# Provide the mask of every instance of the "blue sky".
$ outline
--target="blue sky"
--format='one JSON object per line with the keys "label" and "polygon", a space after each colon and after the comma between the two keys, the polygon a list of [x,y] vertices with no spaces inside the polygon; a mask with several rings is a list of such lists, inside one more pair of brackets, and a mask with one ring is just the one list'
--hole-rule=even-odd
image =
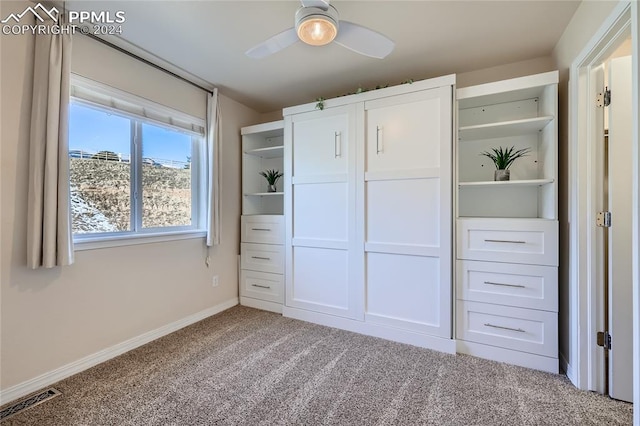
{"label": "blue sky", "polygon": [[[83,105],[72,103],[70,107],[69,149],[87,151],[93,153],[106,150],[121,154],[128,159],[130,155],[130,120],[120,116],[111,114]],[[186,162],[191,153],[191,136],[154,125],[143,124],[143,157],[164,160]]]}

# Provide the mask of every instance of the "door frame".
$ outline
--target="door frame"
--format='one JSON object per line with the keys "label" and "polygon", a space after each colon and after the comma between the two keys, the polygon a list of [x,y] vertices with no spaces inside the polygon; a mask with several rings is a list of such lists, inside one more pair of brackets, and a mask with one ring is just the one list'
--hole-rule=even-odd
{"label": "door frame", "polygon": [[[578,388],[598,391],[603,384],[598,366],[598,357],[595,341],[598,322],[598,313],[596,308],[597,282],[597,233],[594,226],[597,200],[597,149],[592,132],[594,118],[587,106],[595,102],[595,94],[591,92],[591,71],[603,61],[630,31],[632,36],[633,88],[633,115],[639,117],[638,104],[638,61],[639,45],[638,23],[639,7],[636,1],[619,3],[571,65],[569,83],[569,261],[570,358],[567,362],[567,376]],[[640,238],[639,233],[640,217],[639,200],[640,178],[639,174],[640,164],[638,138],[640,125],[636,119],[633,131],[633,242],[632,255],[635,260],[633,268],[634,328],[634,403],[640,408],[640,291],[639,286]],[[635,424],[640,424],[640,410],[634,410]]]}

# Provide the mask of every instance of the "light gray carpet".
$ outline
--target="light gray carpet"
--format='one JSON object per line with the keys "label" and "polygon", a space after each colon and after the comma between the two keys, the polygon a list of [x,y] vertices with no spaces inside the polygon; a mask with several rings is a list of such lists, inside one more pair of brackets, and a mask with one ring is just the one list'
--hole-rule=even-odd
{"label": "light gray carpet", "polygon": [[235,307],[56,384],[62,395],[6,420],[3,424],[22,425],[334,425],[622,425],[632,424],[632,405],[575,389],[565,377],[539,372],[462,355],[449,355],[285,318],[275,314],[243,307]]}

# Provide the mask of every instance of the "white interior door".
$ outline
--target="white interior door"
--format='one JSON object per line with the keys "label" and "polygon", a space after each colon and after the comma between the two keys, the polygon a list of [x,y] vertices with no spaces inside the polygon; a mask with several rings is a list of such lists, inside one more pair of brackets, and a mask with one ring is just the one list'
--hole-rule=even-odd
{"label": "white interior door", "polygon": [[365,102],[366,142],[364,176],[365,224],[366,321],[445,338],[451,338],[451,145],[451,87],[447,86],[424,91]]}
{"label": "white interior door", "polygon": [[609,353],[609,393],[611,397],[631,402],[633,398],[633,340],[632,281],[632,171],[633,164],[632,149],[632,67],[631,56],[612,59],[608,64],[609,74],[609,83],[612,101],[608,108],[609,138],[608,149],[608,176],[609,208],[612,214],[612,224],[609,230],[609,331],[612,337],[612,347]]}
{"label": "white interior door", "polygon": [[352,318],[362,317],[362,282],[354,265],[355,225],[355,106],[346,106],[294,115],[291,120],[291,145],[290,149],[291,173],[291,209],[287,252],[286,293],[286,306]]}

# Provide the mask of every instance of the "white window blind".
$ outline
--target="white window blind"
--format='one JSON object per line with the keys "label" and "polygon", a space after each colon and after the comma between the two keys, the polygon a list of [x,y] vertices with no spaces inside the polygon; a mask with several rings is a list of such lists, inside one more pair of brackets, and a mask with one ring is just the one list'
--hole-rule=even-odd
{"label": "white window blind", "polygon": [[205,134],[205,122],[201,119],[171,108],[112,87],[72,73],[71,80],[71,91],[70,95],[74,98],[112,110],[117,113],[123,113],[181,131],[202,136]]}

